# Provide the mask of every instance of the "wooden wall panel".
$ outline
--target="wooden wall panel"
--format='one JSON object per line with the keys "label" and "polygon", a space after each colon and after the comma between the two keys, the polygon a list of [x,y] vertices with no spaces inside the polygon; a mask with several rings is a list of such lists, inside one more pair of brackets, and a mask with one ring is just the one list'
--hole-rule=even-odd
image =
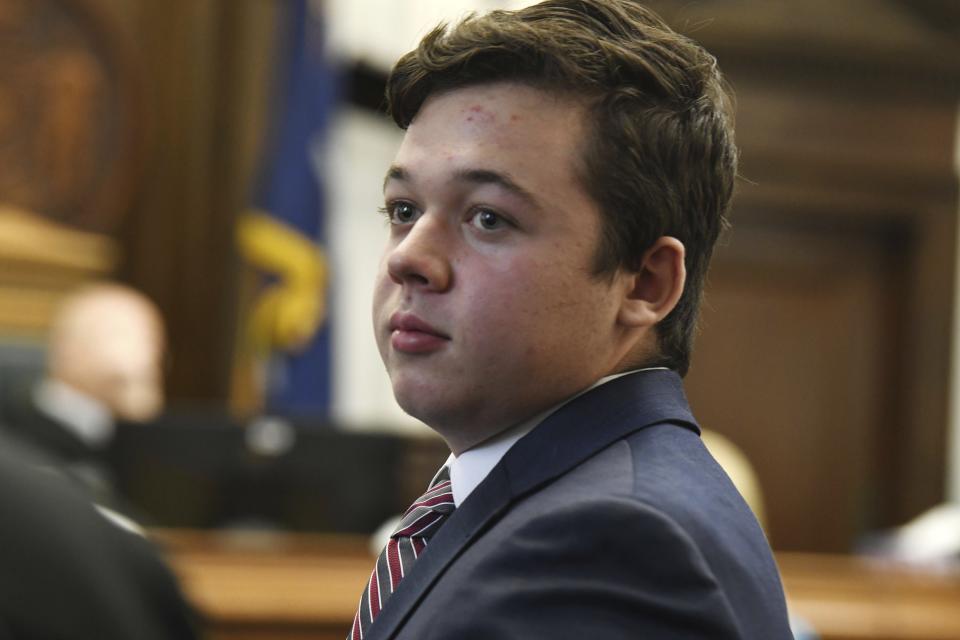
{"label": "wooden wall panel", "polygon": [[[705,422],[743,446],[757,466],[767,493],[772,539],[777,548],[848,551],[865,531],[902,523],[943,499],[956,249],[957,182],[953,162],[960,68],[956,42],[942,37],[896,2],[818,3],[771,3],[748,20],[746,2],[705,2],[676,12],[715,12],[716,21],[701,26],[694,35],[716,53],[736,93],[738,140],[742,150],[741,178],[728,245],[719,251],[709,285],[703,328],[690,378],[692,397]],[[823,21],[821,33],[811,27]]]}
{"label": "wooden wall panel", "polygon": [[777,549],[845,550],[865,525],[875,521],[873,501],[877,498],[874,463],[882,435],[891,429],[890,382],[884,376],[896,328],[888,321],[891,302],[886,275],[896,270],[901,252],[887,253],[887,229],[863,225],[825,239],[816,229],[741,228],[721,251],[712,275],[688,389],[695,412],[705,427],[725,434],[743,449],[755,466],[766,497],[769,535]]}
{"label": "wooden wall panel", "polygon": [[143,170],[137,196],[119,231],[122,253],[119,277],[143,290],[157,301],[168,322],[172,368],[167,382],[172,403],[226,406],[233,351],[239,267],[234,247],[234,221],[250,197],[250,180],[264,129],[275,60],[275,34],[285,6],[272,0],[177,0],[170,2],[128,2],[124,0],[95,0],[99,10],[115,27],[126,44],[142,97]]}

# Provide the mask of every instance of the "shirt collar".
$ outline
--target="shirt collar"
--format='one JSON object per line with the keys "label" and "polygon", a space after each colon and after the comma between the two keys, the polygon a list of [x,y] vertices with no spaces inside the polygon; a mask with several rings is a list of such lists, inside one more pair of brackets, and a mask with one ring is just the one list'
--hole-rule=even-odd
{"label": "shirt collar", "polygon": [[41,381],[33,390],[33,400],[39,410],[59,423],[68,431],[91,447],[104,447],[112,437],[115,427],[109,410],[101,403],[89,396],[61,382],[49,378]]}
{"label": "shirt collar", "polygon": [[486,477],[512,446],[531,431],[550,415],[575,398],[593,389],[620,377],[641,371],[662,370],[666,367],[653,367],[640,369],[604,377],[586,389],[521,423],[510,428],[457,456],[451,453],[445,464],[449,469],[451,486],[455,504],[458,508],[469,495]]}

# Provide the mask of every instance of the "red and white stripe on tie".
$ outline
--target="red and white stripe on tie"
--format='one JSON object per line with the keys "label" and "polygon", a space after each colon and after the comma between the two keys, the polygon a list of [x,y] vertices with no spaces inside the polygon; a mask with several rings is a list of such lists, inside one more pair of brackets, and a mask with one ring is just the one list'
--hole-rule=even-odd
{"label": "red and white stripe on tie", "polygon": [[448,470],[445,465],[436,475],[425,493],[409,507],[378,558],[366,588],[361,596],[359,605],[348,640],[361,640],[391,595],[426,547],[429,539],[439,528],[455,507]]}

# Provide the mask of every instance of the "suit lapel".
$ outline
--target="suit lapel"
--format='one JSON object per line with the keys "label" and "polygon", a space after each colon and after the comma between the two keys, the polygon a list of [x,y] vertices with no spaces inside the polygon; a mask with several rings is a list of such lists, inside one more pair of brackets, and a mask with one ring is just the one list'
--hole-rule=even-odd
{"label": "suit lapel", "polygon": [[435,534],[410,575],[405,577],[371,627],[367,640],[390,639],[451,562],[496,518],[514,501],[565,473],[607,446],[631,433],[651,425],[666,422],[675,423],[699,432],[684,395],[680,377],[672,371],[653,370],[639,372],[618,378],[567,403],[511,448],[500,462]]}
{"label": "suit lapel", "polygon": [[690,411],[679,375],[670,370],[646,370],[618,378],[575,399],[547,418],[541,425],[511,448],[500,463],[506,467],[513,496],[518,497],[563,474],[616,441],[636,431],[655,424],[666,422],[676,423],[699,433],[699,429]]}

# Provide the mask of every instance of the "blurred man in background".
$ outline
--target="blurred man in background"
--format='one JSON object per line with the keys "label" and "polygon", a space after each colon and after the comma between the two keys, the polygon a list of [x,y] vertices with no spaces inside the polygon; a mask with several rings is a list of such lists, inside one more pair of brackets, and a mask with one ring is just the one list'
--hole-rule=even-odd
{"label": "blurred man in background", "polygon": [[47,345],[46,370],[41,379],[15,381],[4,392],[0,407],[0,427],[6,434],[45,459],[49,465],[59,468],[84,486],[96,502],[114,507],[117,500],[102,457],[113,438],[117,421],[145,422],[154,418],[163,408],[162,364],[165,347],[163,322],[157,307],[145,296],[132,288],[112,283],[98,283],[86,286],[66,298],[53,318]]}
{"label": "blurred man in background", "polygon": [[196,637],[193,613],[181,595],[175,579],[149,541],[137,533],[139,527],[115,511],[124,508],[114,490],[103,457],[119,421],[146,421],[155,417],[163,407],[161,366],[165,343],[162,319],[154,303],[126,285],[98,283],[83,287],[66,298],[54,316],[47,345],[45,374],[38,379],[16,380],[5,389],[0,407],[0,513],[4,514],[0,536],[0,640],[27,638],[185,640]]}

